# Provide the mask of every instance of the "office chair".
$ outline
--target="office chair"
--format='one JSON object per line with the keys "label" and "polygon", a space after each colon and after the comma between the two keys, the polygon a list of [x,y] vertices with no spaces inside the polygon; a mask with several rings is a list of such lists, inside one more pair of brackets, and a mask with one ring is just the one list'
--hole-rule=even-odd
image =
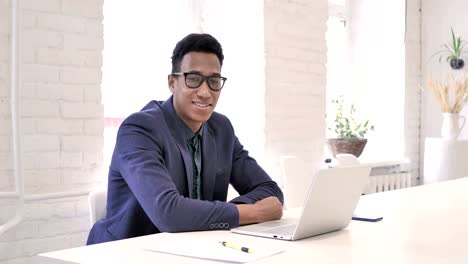
{"label": "office chair", "polygon": [[303,203],[307,195],[308,190],[312,179],[311,173],[307,171],[307,164],[301,159],[295,156],[281,156],[280,159],[280,164],[282,175],[283,190],[285,197],[285,208],[289,209],[303,206]]}
{"label": "office chair", "polygon": [[105,218],[106,214],[107,196],[107,190],[100,190],[96,191],[93,191],[89,193],[88,197],[88,201],[90,213],[90,220],[91,226],[97,221],[101,219]]}

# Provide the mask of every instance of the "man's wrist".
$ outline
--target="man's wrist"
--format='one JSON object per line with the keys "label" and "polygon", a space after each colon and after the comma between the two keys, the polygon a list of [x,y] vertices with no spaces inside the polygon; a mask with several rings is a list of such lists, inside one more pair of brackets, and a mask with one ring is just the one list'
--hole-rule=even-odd
{"label": "man's wrist", "polygon": [[255,205],[253,204],[236,204],[236,206],[239,212],[239,224],[242,225],[254,223],[256,223],[258,222],[256,218],[255,209]]}

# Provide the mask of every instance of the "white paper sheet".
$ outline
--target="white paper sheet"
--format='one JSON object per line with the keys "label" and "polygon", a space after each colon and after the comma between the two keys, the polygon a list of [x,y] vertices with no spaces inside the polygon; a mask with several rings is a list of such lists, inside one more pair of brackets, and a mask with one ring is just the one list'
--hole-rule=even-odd
{"label": "white paper sheet", "polygon": [[145,250],[155,251],[165,253],[183,256],[199,258],[244,263],[267,257],[283,252],[284,250],[281,249],[267,248],[257,244],[244,244],[239,241],[234,241],[230,240],[231,243],[252,249],[254,253],[247,253],[234,249],[222,246],[217,240],[204,238],[193,238],[175,239],[178,234],[164,233],[157,236],[158,239],[144,247]]}

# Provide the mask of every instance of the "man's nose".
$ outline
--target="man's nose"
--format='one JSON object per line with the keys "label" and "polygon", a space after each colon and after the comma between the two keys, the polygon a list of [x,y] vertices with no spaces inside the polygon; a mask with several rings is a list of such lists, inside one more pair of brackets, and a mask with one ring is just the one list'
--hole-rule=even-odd
{"label": "man's nose", "polygon": [[201,97],[209,97],[211,94],[210,89],[207,82],[209,80],[204,80],[200,87],[199,88],[197,92],[197,95]]}

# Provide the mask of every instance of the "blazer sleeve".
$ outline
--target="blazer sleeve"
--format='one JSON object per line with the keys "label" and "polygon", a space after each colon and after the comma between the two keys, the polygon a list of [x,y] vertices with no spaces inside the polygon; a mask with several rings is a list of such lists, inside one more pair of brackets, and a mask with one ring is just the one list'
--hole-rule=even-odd
{"label": "blazer sleeve", "polygon": [[272,180],[268,175],[248,153],[243,147],[238,138],[234,136],[234,147],[232,161],[232,166],[231,183],[236,190],[240,195],[229,202],[236,203],[252,204],[258,201],[271,196],[277,197],[282,204],[284,201],[283,194],[277,183]]}
{"label": "blazer sleeve", "polygon": [[184,197],[179,193],[164,163],[163,152],[163,145],[157,132],[157,120],[150,115],[141,112],[128,118],[122,125],[118,133],[116,145],[117,156],[120,171],[127,184],[141,206],[154,225],[162,232],[178,232],[217,229],[227,229],[239,226],[239,215],[238,210],[234,204],[225,202],[196,200]]}

